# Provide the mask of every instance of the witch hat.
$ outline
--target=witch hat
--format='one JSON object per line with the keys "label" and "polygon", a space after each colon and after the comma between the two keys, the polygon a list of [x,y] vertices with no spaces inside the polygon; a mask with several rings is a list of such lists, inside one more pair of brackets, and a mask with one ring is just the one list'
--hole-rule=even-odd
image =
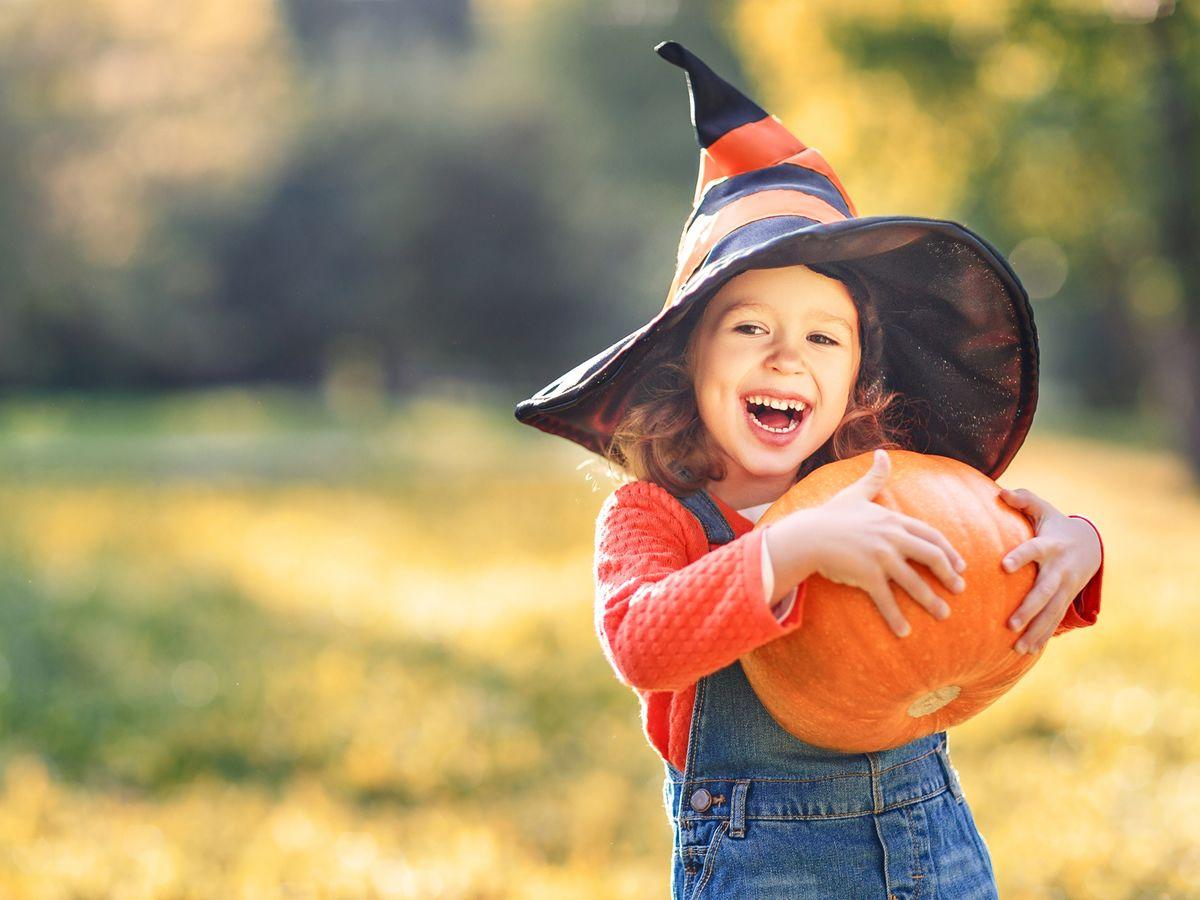
{"label": "witch hat", "polygon": [[693,203],[680,240],[675,273],[663,307],[649,322],[558,378],[514,408],[517,420],[603,455],[643,371],[640,363],[678,327],[691,328],[706,302],[727,280],[749,269],[805,264],[851,269],[868,294],[883,330],[881,365],[884,388],[901,393],[923,413],[907,424],[913,450],[959,459],[996,480],[1007,468],[1032,424],[1038,389],[1038,338],[1027,293],[1005,258],[983,238],[954,221],[908,216],[858,216],[849,195],[826,160],[680,44],[666,40],[655,47],[657,54],[685,71],[701,158]]}

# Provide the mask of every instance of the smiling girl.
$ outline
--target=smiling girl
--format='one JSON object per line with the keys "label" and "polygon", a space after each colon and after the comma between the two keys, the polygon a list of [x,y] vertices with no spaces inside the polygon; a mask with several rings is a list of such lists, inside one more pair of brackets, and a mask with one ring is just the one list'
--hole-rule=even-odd
{"label": "smiling girl", "polygon": [[[937,528],[872,501],[889,477],[888,447],[958,458],[995,479],[1013,458],[1031,423],[1037,392],[1037,343],[1028,298],[1008,263],[987,242],[958,223],[904,216],[860,218],[828,163],[680,45],[666,41],[657,52],[686,71],[702,161],[695,202],[680,242],[676,275],[662,311],[646,325],[556,380],[516,408],[517,419],[600,453],[628,479],[605,500],[596,525],[596,629],[616,676],[640,696],[645,734],[664,762],[663,800],[674,833],[670,888],[673,898],[996,898],[992,860],[964,797],[943,730],[887,751],[846,754],[802,742],[774,722],[747,682],[739,657],[802,626],[806,580],[813,574],[864,589],[900,640],[910,631],[892,584],[938,620],[953,613],[913,566],[923,564],[952,596],[971,578],[961,557]],[[1040,575],[1014,616],[1015,650],[1038,651],[1051,636],[1097,621],[1103,553],[1097,530],[1083,517],[1064,515],[1028,490],[1002,495],[1034,520],[1036,536],[1009,553],[1016,566],[1035,561]],[[760,530],[753,526],[767,507],[816,466],[875,449],[869,472],[819,507],[797,511]]]}

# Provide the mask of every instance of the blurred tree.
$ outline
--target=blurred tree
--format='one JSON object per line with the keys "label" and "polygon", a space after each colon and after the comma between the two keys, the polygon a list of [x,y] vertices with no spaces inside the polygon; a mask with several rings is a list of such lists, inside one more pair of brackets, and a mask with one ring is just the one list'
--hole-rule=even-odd
{"label": "blurred tree", "polygon": [[[560,212],[573,265],[587,264],[598,270],[590,289],[562,295],[561,301],[585,309],[595,324],[583,337],[583,352],[572,348],[575,342],[546,331],[538,361],[528,369],[540,374],[515,385],[522,397],[634,330],[660,309],[672,278],[680,229],[690,211],[699,151],[690,118],[688,93],[683,73],[657,56],[652,48],[663,39],[680,40],[736,77],[741,68],[725,35],[728,0],[698,0],[684,5],[672,0],[480,0],[481,17],[492,47],[481,83],[510,86],[543,115],[555,139],[556,160],[543,176]],[[497,102],[500,90],[484,90],[479,102]],[[599,232],[608,235],[608,251],[594,240]]]}
{"label": "blurred tree", "polygon": [[227,358],[233,375],[315,381],[325,374],[331,350],[349,338],[385,370],[391,388],[413,388],[426,378],[451,372],[483,381],[501,374],[526,375],[548,334],[564,341],[587,330],[587,312],[560,298],[590,289],[584,277],[595,267],[574,264],[556,229],[556,216],[538,176],[547,138],[543,123],[516,120],[420,120],[412,110],[401,120],[330,122],[288,169],[255,218],[242,230],[229,235],[222,263],[221,299],[237,324],[238,339]]}
{"label": "blurred tree", "polygon": [[166,4],[147,0],[63,0],[52,4],[6,4],[0,12],[0,73],[7,97],[5,130],[23,134],[27,142],[26,205],[21,212],[26,283],[5,288],[11,343],[25,347],[7,357],[0,374],[8,383],[86,385],[189,379],[201,374],[221,344],[220,324],[208,315],[212,271],[208,249],[172,223],[189,206],[234,208],[275,163],[295,108],[286,33],[279,25],[274,3],[261,0],[231,6],[218,0]]}
{"label": "blurred tree", "polygon": [[49,361],[39,354],[37,340],[30,340],[45,333],[50,311],[40,304],[33,288],[29,271],[39,252],[39,227],[34,212],[36,207],[29,187],[33,148],[29,135],[22,127],[11,109],[10,80],[0,75],[0,308],[3,312],[0,328],[0,383],[16,375],[44,371]]}
{"label": "blurred tree", "polygon": [[332,58],[350,62],[360,54],[394,55],[398,50],[432,40],[449,47],[466,47],[472,36],[472,19],[469,0],[293,0],[287,0],[284,4],[292,31],[312,61],[329,62]]}
{"label": "blurred tree", "polygon": [[1151,52],[1150,85],[1154,99],[1157,176],[1152,203],[1161,228],[1160,259],[1150,256],[1153,275],[1138,278],[1133,299],[1149,331],[1152,364],[1161,399],[1180,424],[1194,471],[1200,476],[1200,258],[1195,250],[1200,227],[1196,206],[1200,201],[1200,124],[1197,120],[1197,108],[1200,103],[1200,58],[1194,6],[1188,4],[1171,15],[1160,15],[1149,26]]}
{"label": "blurred tree", "polygon": [[1031,292],[1045,340],[1047,374],[1069,377],[1087,403],[1127,408],[1142,396],[1143,372],[1155,371],[1159,400],[1183,427],[1186,450],[1200,475],[1200,376],[1193,362],[1200,353],[1200,288],[1194,251],[1198,191],[1195,113],[1200,97],[1196,9],[1152,0],[1090,5],[1067,0],[1012,0],[989,4],[963,4],[948,0],[911,4],[872,0],[851,4],[738,0],[734,28],[770,109],[833,160],[864,215],[903,212],[958,219],[979,230],[1009,256]]}
{"label": "blurred tree", "polygon": [[314,115],[276,186],[242,230],[231,232],[220,256],[222,308],[237,325],[226,349],[227,375],[312,379],[326,376],[347,343],[385,369],[387,385],[408,388],[445,373],[531,391],[644,322],[657,309],[670,281],[679,226],[689,209],[697,155],[683,77],[651,52],[656,42],[668,35],[719,46],[709,20],[703,14],[677,27],[674,3],[639,11],[630,4],[561,0],[517,9],[482,8],[476,48],[468,55],[416,47],[394,57],[385,43],[364,43],[361,53],[334,54],[311,61]]}

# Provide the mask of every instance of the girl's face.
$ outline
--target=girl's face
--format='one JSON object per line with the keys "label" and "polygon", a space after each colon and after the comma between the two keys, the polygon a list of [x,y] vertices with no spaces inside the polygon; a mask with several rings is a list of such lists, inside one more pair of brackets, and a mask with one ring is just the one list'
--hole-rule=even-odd
{"label": "girl's face", "polygon": [[[797,264],[789,267],[747,270],[728,281],[709,302],[692,335],[692,374],[700,418],[726,460],[727,476],[715,486],[717,494],[736,508],[775,500],[790,487],[802,462],[830,438],[846,411],[860,361],[857,311],[845,284]],[[757,404],[770,399],[794,408],[782,411]]]}

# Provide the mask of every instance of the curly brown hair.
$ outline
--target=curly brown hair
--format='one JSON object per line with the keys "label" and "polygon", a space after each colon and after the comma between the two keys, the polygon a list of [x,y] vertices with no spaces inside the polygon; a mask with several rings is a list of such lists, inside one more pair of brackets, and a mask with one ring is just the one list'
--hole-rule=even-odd
{"label": "curly brown hair", "polygon": [[[699,416],[691,372],[695,315],[689,327],[681,327],[642,364],[646,372],[617,425],[604,457],[611,470],[614,466],[628,478],[651,481],[680,497],[725,477],[726,469],[717,448]],[[797,481],[821,465],[880,448],[904,449],[909,435],[902,423],[904,395],[884,389],[882,370],[883,330],[866,287],[851,268],[832,263],[819,265],[809,264],[807,268],[845,283],[858,312],[861,355],[856,382],[844,416],[830,438],[798,467]]]}

